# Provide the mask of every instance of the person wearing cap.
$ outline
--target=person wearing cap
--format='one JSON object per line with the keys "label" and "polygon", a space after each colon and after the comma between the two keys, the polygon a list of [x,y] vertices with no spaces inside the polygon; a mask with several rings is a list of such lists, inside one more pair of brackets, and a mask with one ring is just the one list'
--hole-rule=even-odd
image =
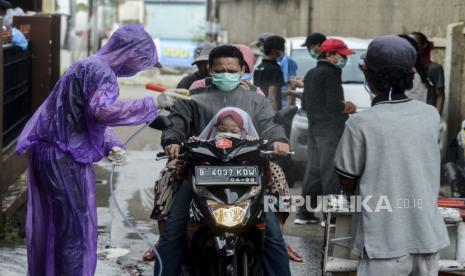
{"label": "person wearing cap", "polygon": [[305,43],[300,46],[305,47],[306,47],[308,51],[310,56],[315,59],[318,59],[319,54],[321,53],[321,49],[320,49],[323,42],[326,41],[326,36],[322,34],[317,32],[313,32],[307,36]]}
{"label": "person wearing cap", "polygon": [[[434,107],[407,97],[404,92],[413,85],[414,69],[417,54],[413,46],[405,39],[395,36],[382,36],[373,40],[368,47],[362,70],[365,76],[370,92],[375,95],[371,109],[354,115],[348,120],[335,156],[335,166],[342,188],[346,193],[357,195],[367,203],[359,212],[353,213],[353,236],[352,254],[360,258],[356,275],[376,275],[397,276],[438,275],[439,265],[439,250],[449,245],[447,230],[436,205],[440,186],[440,153],[438,145],[440,122],[440,116]],[[378,208],[381,201],[384,207]]]}
{"label": "person wearing cap", "polygon": [[186,76],[178,83],[177,88],[189,89],[194,82],[200,80],[207,78],[209,75],[208,62],[208,58],[210,51],[216,46],[211,43],[202,43],[195,49],[194,56],[194,62],[191,64],[197,66],[198,70],[195,72]]}
{"label": "person wearing cap", "polygon": [[158,115],[154,97],[125,101],[118,100],[119,90],[117,77],[128,77],[159,64],[156,46],[148,33],[139,25],[128,25],[119,29],[111,36],[106,45],[95,54],[72,65],[57,83],[48,97],[27,122],[18,139],[16,150],[17,154],[29,153],[27,218],[26,219],[26,232],[28,263],[28,275],[76,275],[89,276],[94,275],[97,259],[97,221],[94,163],[107,156],[115,164],[121,164],[124,160],[124,146],[110,127],[134,125],[150,122]]}
{"label": "person wearing cap", "polygon": [[259,49],[262,54],[262,56],[266,56],[264,54],[264,46],[266,39],[267,39],[272,36],[273,36],[273,34],[269,32],[265,32],[260,34],[256,41],[252,42],[252,45],[254,45]]}
{"label": "person wearing cap", "polygon": [[[334,169],[333,163],[335,150],[344,129],[348,115],[356,112],[356,106],[351,102],[344,100],[344,96],[341,77],[341,71],[347,61],[347,57],[353,53],[341,39],[327,39],[321,46],[320,58],[316,66],[307,73],[304,80],[303,107],[307,112],[308,120],[308,153],[309,157],[303,182],[302,195],[310,201],[312,208],[316,207],[317,200],[316,196],[320,194],[325,195],[339,193],[340,189]],[[315,217],[314,213],[307,210],[306,205],[300,208],[294,223],[299,224],[316,223],[320,220]]]}
{"label": "person wearing cap", "polygon": [[431,52],[434,46],[423,33],[419,32],[413,32],[408,35],[415,40],[418,46],[419,50],[419,56],[422,64],[426,69],[429,80],[433,86],[428,91],[427,99],[427,103],[432,105],[436,107],[441,115],[444,107],[445,97],[445,82],[444,71],[443,66],[431,60]]}
{"label": "person wearing cap", "polygon": [[[309,34],[306,39],[304,43],[300,46],[305,47],[306,47],[310,56],[315,59],[318,59],[320,53],[320,49],[322,44],[326,39],[326,36],[321,33],[316,32],[312,32],[314,33]],[[304,87],[304,81],[303,79],[299,77],[294,77],[296,78],[291,78],[290,81],[291,86],[296,87],[300,87],[300,88]]]}
{"label": "person wearing cap", "polygon": [[273,36],[273,34],[269,32],[265,32],[260,34],[256,41],[252,41],[254,42],[250,43],[250,46],[255,46],[254,51],[255,54],[257,58],[256,57],[256,62],[254,68],[253,67],[254,70],[261,64],[264,57],[265,57],[264,48],[264,44],[267,38],[271,36]]}

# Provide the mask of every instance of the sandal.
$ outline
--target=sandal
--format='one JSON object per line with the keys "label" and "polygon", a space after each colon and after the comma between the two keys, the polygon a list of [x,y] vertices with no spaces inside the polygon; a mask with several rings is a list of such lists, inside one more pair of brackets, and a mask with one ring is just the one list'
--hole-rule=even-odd
{"label": "sandal", "polygon": [[145,252],[142,259],[144,262],[148,262],[156,260],[155,259],[155,251],[151,248]]}

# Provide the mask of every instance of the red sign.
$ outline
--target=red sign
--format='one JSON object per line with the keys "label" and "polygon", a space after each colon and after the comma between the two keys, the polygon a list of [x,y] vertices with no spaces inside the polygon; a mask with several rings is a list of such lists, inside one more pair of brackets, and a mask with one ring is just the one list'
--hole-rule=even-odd
{"label": "red sign", "polygon": [[226,139],[221,139],[217,141],[216,142],[216,147],[221,149],[225,149],[232,148],[233,144],[234,143],[230,140]]}

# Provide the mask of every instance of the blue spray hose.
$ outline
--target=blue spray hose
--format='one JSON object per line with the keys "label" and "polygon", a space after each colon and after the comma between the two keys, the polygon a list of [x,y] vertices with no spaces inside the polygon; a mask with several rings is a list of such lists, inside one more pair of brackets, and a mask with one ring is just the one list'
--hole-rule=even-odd
{"label": "blue spray hose", "polygon": [[[109,181],[109,186],[112,199],[115,206],[119,213],[126,223],[149,247],[153,249],[157,258],[158,263],[160,267],[159,271],[158,276],[162,276],[163,266],[162,261],[160,255],[155,247],[153,242],[151,242],[138,230],[134,224],[130,222],[129,218],[125,215],[118,203],[116,197],[114,193],[113,184],[113,177],[115,170],[116,166],[117,165],[113,164],[111,170]],[[128,138],[124,144],[125,146],[131,142],[137,135],[147,127],[151,123],[148,123],[142,127],[135,132]],[[155,262],[155,266],[158,264]]]}

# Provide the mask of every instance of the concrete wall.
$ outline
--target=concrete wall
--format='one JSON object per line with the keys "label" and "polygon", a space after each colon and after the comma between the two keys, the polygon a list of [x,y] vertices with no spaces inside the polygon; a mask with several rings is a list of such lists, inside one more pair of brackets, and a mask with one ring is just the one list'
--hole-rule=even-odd
{"label": "concrete wall", "polygon": [[266,31],[287,36],[305,36],[310,31],[317,31],[332,35],[363,37],[373,37],[383,34],[396,34],[419,30],[432,37],[445,37],[447,24],[465,20],[465,0],[223,0],[219,0],[219,19],[222,28],[228,31],[229,41],[236,42],[249,42],[253,40],[262,32]]}
{"label": "concrete wall", "polygon": [[260,33],[265,32],[271,32],[279,35],[290,36],[306,35],[308,33],[310,5],[310,0],[290,0],[286,1],[280,0],[228,0],[219,2],[219,19],[222,29],[227,31],[229,41],[237,43],[249,43],[255,40]]}
{"label": "concrete wall", "polygon": [[311,15],[311,29],[325,33],[335,35],[363,37],[373,37],[383,34],[396,34],[419,30],[432,37],[446,37],[446,28],[448,24],[465,20],[465,0],[342,0],[313,0],[313,7]]}

